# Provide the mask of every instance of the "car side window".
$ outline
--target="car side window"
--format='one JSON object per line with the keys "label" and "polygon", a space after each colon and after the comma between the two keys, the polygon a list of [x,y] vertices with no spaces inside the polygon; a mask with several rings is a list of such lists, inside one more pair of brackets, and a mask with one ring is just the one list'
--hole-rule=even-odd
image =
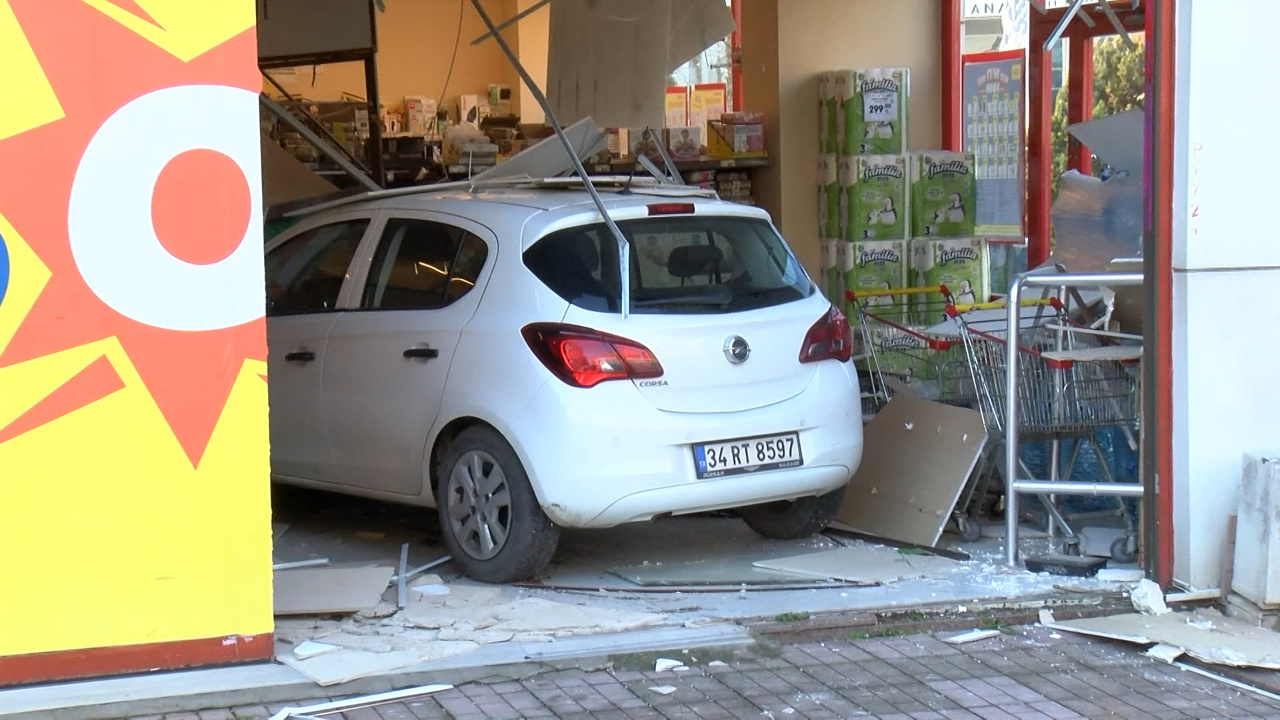
{"label": "car side window", "polygon": [[367,218],[324,225],[305,232],[287,241],[266,254],[265,269],[268,316],[275,316],[327,312],[335,309],[343,284],[360,243],[370,223]]}
{"label": "car side window", "polygon": [[387,224],[371,263],[360,306],[366,309],[438,309],[448,306],[467,294],[474,286],[487,258],[489,248],[480,238],[462,229],[439,222],[407,219],[390,219]]}

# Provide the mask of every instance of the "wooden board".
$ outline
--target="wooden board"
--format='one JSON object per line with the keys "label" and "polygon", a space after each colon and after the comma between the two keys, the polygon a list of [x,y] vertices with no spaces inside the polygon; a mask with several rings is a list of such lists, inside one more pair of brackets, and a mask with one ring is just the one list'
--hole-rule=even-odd
{"label": "wooden board", "polygon": [[843,505],[836,519],[864,533],[929,547],[936,545],[961,493],[985,446],[987,437],[980,415],[974,411],[926,401],[909,394],[897,394],[864,428],[864,450],[861,463],[846,491]]}
{"label": "wooden board", "polygon": [[325,567],[278,571],[273,574],[274,615],[293,615],[349,613],[375,607],[394,575],[394,567],[334,568]]}

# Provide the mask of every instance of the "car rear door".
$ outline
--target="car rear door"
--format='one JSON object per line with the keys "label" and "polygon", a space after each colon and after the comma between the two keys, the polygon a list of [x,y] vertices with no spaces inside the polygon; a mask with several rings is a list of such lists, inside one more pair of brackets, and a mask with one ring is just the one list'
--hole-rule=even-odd
{"label": "car rear door", "polygon": [[375,218],[354,214],[333,219],[270,242],[265,255],[267,308],[269,418],[272,474],[280,477],[325,480],[331,470],[332,457],[320,410],[323,368],[326,359],[327,337],[347,287],[348,270]]}
{"label": "car rear door", "polygon": [[426,440],[439,412],[450,366],[461,332],[476,310],[497,250],[495,237],[485,227],[454,216],[408,212],[390,214],[365,269],[353,274],[356,285],[352,309],[339,315],[330,331],[323,383],[324,411],[339,481],[346,485],[405,495],[418,495],[423,489],[426,476]]}

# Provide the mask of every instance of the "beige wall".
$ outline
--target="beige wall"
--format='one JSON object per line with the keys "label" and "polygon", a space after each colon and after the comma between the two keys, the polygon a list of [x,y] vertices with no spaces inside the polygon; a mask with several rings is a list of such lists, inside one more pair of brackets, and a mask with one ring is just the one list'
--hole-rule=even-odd
{"label": "beige wall", "polygon": [[[377,16],[379,81],[383,104],[399,103],[407,95],[422,95],[432,98],[438,97],[444,85],[458,34],[459,7],[463,8],[461,34],[457,57],[445,96],[445,107],[456,117],[458,95],[463,94],[487,94],[489,83],[505,83],[513,89],[515,111],[519,113],[520,97],[514,92],[519,84],[517,74],[496,43],[490,40],[473,47],[470,42],[487,30],[469,0],[386,0],[386,13]],[[325,66],[312,83],[310,69],[299,69],[298,76],[282,83],[287,90],[314,100],[339,99],[344,92],[365,98],[363,63],[345,63]],[[517,0],[484,0],[484,7],[496,24],[516,14]],[[503,36],[514,48],[518,48],[517,29],[504,30]],[[545,69],[545,40],[543,46],[543,65]]]}
{"label": "beige wall", "polygon": [[742,0],[744,104],[747,109],[764,111],[768,125],[766,138],[772,161],[770,169],[757,173],[758,195],[809,270],[817,272],[820,249],[817,224],[817,73],[830,70],[884,66],[910,68],[908,143],[910,150],[934,149],[941,144],[940,0]]}

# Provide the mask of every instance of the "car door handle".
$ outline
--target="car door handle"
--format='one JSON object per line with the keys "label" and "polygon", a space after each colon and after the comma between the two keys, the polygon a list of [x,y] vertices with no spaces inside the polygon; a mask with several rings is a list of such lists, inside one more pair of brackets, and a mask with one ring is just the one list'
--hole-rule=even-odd
{"label": "car door handle", "polygon": [[304,363],[313,361],[317,358],[314,352],[306,350],[299,350],[285,354],[284,358],[286,362],[300,362]]}
{"label": "car door handle", "polygon": [[439,350],[432,348],[412,348],[406,349],[403,353],[404,358],[419,359],[436,359],[439,355]]}

